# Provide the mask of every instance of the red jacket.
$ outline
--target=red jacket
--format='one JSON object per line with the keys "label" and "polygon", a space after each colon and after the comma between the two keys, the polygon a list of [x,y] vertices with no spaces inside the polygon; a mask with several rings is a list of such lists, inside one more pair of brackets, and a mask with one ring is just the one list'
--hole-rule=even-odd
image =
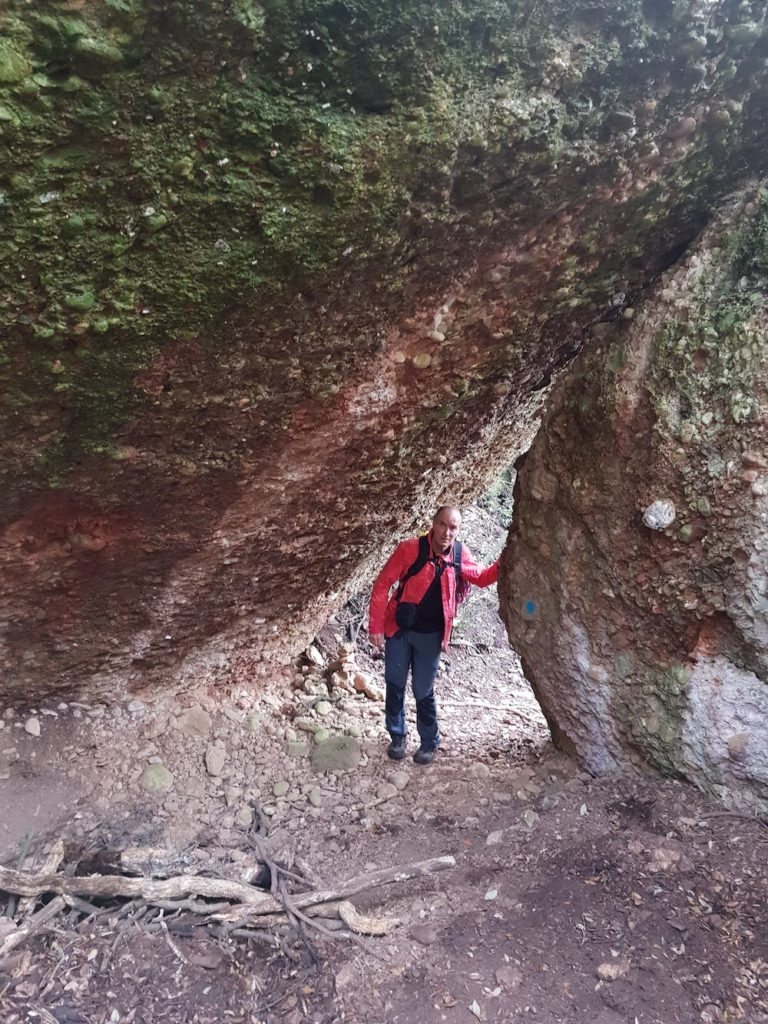
{"label": "red jacket", "polygon": [[[381,571],[373,586],[371,597],[369,619],[369,634],[384,634],[391,638],[399,629],[395,620],[396,606],[395,591],[390,595],[393,587],[407,572],[419,555],[419,538],[413,538],[400,543]],[[485,569],[478,566],[466,545],[462,544],[461,575],[470,583],[483,588],[497,581],[498,574],[498,560]],[[456,610],[456,584],[454,570],[446,569],[442,573],[440,582],[445,626],[442,648],[447,647]],[[401,600],[418,604],[425,595],[435,576],[436,568],[432,561],[427,561],[420,571],[406,581]],[[441,555],[441,561],[450,560]],[[431,546],[432,534],[430,530],[429,538]]]}

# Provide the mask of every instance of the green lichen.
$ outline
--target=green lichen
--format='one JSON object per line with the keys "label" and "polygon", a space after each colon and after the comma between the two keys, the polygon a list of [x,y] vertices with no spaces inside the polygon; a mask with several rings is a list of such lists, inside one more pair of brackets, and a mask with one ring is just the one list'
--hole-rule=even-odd
{"label": "green lichen", "polygon": [[634,743],[652,766],[667,775],[674,777],[684,777],[682,738],[683,728],[687,713],[686,689],[688,674],[684,665],[659,665],[646,668],[638,686],[632,689],[632,706],[626,717],[625,726]]}
{"label": "green lichen", "polygon": [[737,277],[746,276],[763,288],[768,274],[768,191],[761,189],[755,201],[757,209],[755,215],[746,224],[736,231],[730,241],[734,271]]}

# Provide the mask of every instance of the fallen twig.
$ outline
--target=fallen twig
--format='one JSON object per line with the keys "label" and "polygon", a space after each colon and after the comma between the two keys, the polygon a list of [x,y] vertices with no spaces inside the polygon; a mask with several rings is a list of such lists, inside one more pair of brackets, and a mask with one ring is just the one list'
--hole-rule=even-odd
{"label": "fallen twig", "polygon": [[4,957],[11,951],[30,937],[55,917],[66,905],[66,901],[62,896],[58,896],[49,903],[27,919],[25,923],[19,925],[16,929],[5,936],[0,942],[0,958]]}
{"label": "fallen twig", "polygon": [[169,932],[166,922],[161,918],[159,923],[164,937],[167,944],[176,957],[185,964],[189,965],[190,961],[186,956],[171,938]]}
{"label": "fallen twig", "polygon": [[723,811],[706,812],[697,816],[701,819],[710,819],[726,817],[735,818],[753,822],[758,824],[765,828],[768,828],[768,820],[764,819],[757,815],[745,812],[723,810]]}

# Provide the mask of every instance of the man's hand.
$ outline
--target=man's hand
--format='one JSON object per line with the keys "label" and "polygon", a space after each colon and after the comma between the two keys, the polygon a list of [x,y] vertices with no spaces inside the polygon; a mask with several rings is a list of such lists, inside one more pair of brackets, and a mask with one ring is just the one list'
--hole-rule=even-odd
{"label": "man's hand", "polygon": [[370,634],[370,641],[377,649],[381,650],[384,648],[384,644],[385,638],[384,634]]}

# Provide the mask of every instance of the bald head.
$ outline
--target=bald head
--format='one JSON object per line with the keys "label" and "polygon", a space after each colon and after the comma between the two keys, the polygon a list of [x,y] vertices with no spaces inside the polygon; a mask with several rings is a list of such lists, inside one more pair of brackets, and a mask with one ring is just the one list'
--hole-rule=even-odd
{"label": "bald head", "polygon": [[462,518],[460,512],[455,507],[446,505],[439,508],[432,522],[433,547],[437,553],[443,552],[452,545],[461,526]]}

